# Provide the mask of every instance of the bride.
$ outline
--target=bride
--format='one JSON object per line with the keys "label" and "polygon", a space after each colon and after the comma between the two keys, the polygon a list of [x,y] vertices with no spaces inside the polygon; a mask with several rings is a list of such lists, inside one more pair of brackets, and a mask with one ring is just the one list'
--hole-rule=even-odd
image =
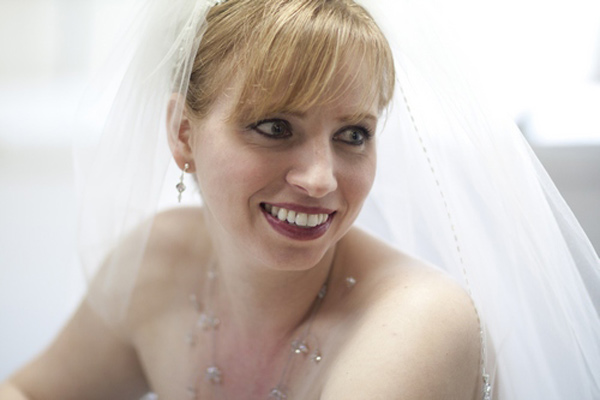
{"label": "bride", "polygon": [[[565,392],[586,400],[599,394],[597,301],[589,293],[598,288],[597,258],[581,235],[558,197],[542,198],[530,178],[539,173],[540,187],[547,183],[519,138],[509,135],[510,148],[493,146],[498,135],[479,124],[477,115],[461,114],[445,107],[465,104],[438,94],[435,79],[414,71],[419,65],[395,55],[369,13],[351,0],[231,0],[223,1],[148,1],[142,12],[128,70],[119,76],[120,81],[93,164],[86,165],[88,183],[82,195],[81,261],[95,272],[86,298],[52,346],[0,387],[0,399],[133,399],[142,397],[164,399],[428,399],[564,398]],[[178,181],[165,185],[187,205],[163,211],[159,199],[170,158],[182,172]],[[524,180],[498,174],[495,163],[498,152]],[[462,137],[463,116],[479,136],[475,143]],[[365,202],[371,228],[363,229],[354,224]],[[533,222],[553,220],[539,242]],[[522,204],[508,219],[495,211]],[[560,268],[544,264],[548,257],[560,256]],[[201,202],[190,200],[191,187],[197,187]],[[567,319],[569,337],[548,328],[563,329]],[[562,383],[561,371],[579,385]],[[548,306],[538,301],[553,290]],[[553,360],[552,350],[564,360],[563,366]],[[367,231],[377,229],[384,240]]]}

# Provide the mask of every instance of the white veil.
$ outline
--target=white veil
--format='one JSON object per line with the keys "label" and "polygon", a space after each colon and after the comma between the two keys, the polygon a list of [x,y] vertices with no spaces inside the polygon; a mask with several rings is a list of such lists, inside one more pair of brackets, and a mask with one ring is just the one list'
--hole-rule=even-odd
{"label": "white veil", "polygon": [[[167,104],[173,93],[186,93],[193,60],[205,28],[205,16],[215,1],[153,0],[139,2],[133,22],[107,64],[105,73],[101,73],[85,96],[78,122],[87,127],[101,127],[94,138],[78,138],[75,153],[75,160],[80,199],[78,240],[80,257],[87,279],[93,280],[92,293],[88,298],[105,318],[121,320],[125,315],[153,219],[157,212],[170,204],[164,199],[175,191],[175,181],[166,178],[170,171],[177,171],[167,144],[166,121]],[[175,121],[182,117],[180,109],[178,115],[172,116]]]}
{"label": "white veil", "polygon": [[[487,355],[485,369],[492,377],[494,399],[600,399],[600,262],[585,234],[516,127],[470,96],[468,87],[451,68],[453,56],[431,32],[430,15],[414,0],[364,0],[363,5],[372,13],[386,34],[394,52],[398,79],[395,98],[380,126],[378,178],[359,222],[401,249],[434,263],[456,278],[471,293],[482,320]],[[87,143],[82,144],[78,159],[82,172],[81,245],[82,263],[91,278],[104,263],[101,273],[95,278],[90,299],[100,314],[111,320],[125,313],[138,269],[121,265],[136,266],[140,261],[153,216],[164,206],[161,200],[165,195],[175,199],[178,173],[171,160],[166,140],[166,103],[173,92],[186,93],[189,69],[204,28],[204,17],[215,1],[169,0],[148,0],[141,6],[138,22],[132,26],[124,53],[117,53],[111,80],[100,80],[82,117],[104,120],[102,137],[89,154]],[[138,231],[133,242],[120,246],[133,230]],[[390,16],[389,10],[403,10]]]}
{"label": "white veil", "polygon": [[[379,178],[373,191],[374,202],[389,225],[392,241],[402,249],[431,261],[460,280],[473,297],[487,333],[487,370],[492,374],[496,397],[502,399],[594,399],[600,396],[600,261],[575,218],[517,128],[470,94],[469,87],[452,68],[452,55],[444,50],[424,17],[428,15],[416,2],[406,1],[390,19],[394,29],[385,31],[395,53],[399,89],[379,144],[380,157]],[[374,13],[379,21],[385,19],[385,13]]]}

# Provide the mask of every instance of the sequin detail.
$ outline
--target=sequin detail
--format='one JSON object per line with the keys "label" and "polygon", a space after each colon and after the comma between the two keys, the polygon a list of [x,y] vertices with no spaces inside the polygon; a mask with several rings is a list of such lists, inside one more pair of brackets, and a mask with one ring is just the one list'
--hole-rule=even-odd
{"label": "sequin detail", "polygon": [[273,388],[270,392],[268,399],[280,400],[284,400],[287,399],[287,395],[282,389],[278,388]]}
{"label": "sequin detail", "polygon": [[216,366],[211,366],[207,368],[206,373],[206,379],[210,382],[214,384],[220,384],[222,381],[222,373],[220,369]]}

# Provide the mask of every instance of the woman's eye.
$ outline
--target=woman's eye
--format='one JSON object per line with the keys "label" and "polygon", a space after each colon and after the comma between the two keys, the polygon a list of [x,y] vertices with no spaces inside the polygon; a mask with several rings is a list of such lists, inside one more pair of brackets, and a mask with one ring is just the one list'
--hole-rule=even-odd
{"label": "woman's eye", "polygon": [[370,132],[366,129],[361,127],[350,127],[342,130],[335,135],[335,139],[346,143],[352,145],[359,146],[364,144],[371,136]]}
{"label": "woman's eye", "polygon": [[263,135],[273,138],[283,138],[287,137],[291,135],[291,131],[289,125],[286,121],[282,120],[265,120],[252,125],[251,128]]}

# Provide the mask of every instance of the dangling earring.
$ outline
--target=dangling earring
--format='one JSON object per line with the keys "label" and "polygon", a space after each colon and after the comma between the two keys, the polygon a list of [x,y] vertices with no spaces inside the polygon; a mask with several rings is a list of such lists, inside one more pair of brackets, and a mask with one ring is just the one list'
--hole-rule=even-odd
{"label": "dangling earring", "polygon": [[178,203],[181,203],[182,194],[186,189],[186,187],[184,183],[184,174],[188,171],[189,167],[189,163],[185,163],[184,165],[184,169],[182,170],[179,183],[177,183],[176,188],[178,192]]}

